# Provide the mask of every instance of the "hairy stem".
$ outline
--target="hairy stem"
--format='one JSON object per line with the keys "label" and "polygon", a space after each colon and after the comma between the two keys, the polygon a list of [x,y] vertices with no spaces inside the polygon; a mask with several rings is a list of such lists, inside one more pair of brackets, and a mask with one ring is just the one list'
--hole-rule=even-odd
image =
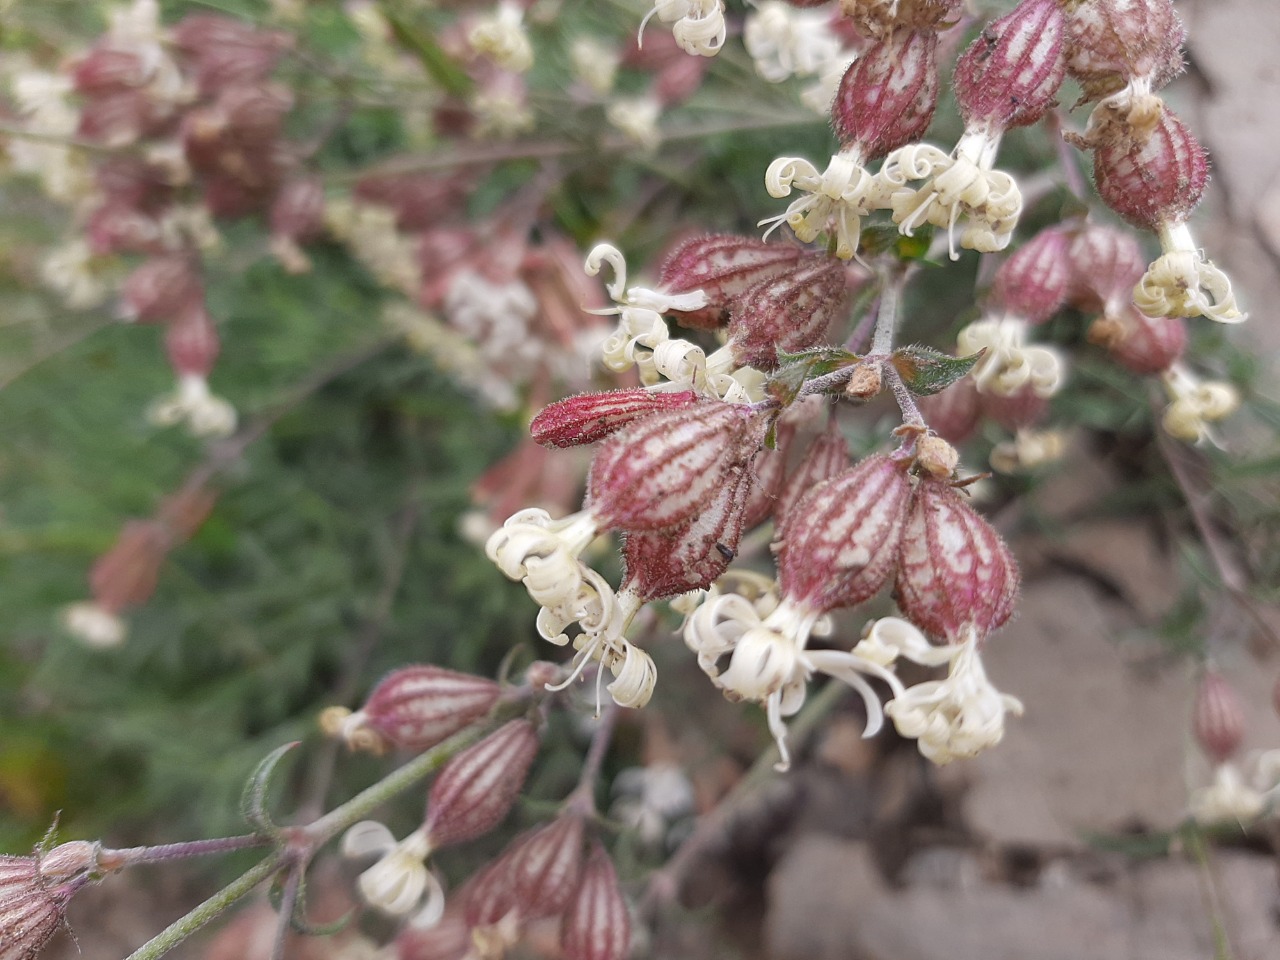
{"label": "hairy stem", "polygon": [[98,855],[98,867],[104,871],[110,872],[134,866],[227,852],[264,846],[270,843],[270,838],[252,834],[231,837],[200,840],[159,845],[117,849],[102,849]]}

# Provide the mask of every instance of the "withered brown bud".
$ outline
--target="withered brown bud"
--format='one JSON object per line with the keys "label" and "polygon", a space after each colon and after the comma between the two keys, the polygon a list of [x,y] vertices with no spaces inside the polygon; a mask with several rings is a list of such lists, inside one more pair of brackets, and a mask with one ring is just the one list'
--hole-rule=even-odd
{"label": "withered brown bud", "polygon": [[701,402],[694,391],[656,392],[641,387],[572,396],[548,405],[530,422],[530,434],[537,443],[561,448],[594,443],[656,411],[687,408]]}
{"label": "withered brown bud", "polygon": [[995,530],[962,499],[962,495],[946,483],[926,476],[917,486],[902,535],[895,589],[896,601],[906,617],[924,631],[947,642],[960,642],[972,627],[981,639],[1002,625],[1011,617],[1019,586],[1018,568],[1010,550]]}
{"label": "withered brown bud", "polygon": [[1227,680],[1213,668],[1207,668],[1204,673],[1197,688],[1193,710],[1193,733],[1197,743],[1211,761],[1217,766],[1225,762],[1241,747],[1245,732],[1245,716],[1243,707],[1235,690]]}
{"label": "withered brown bud", "polygon": [[478,743],[452,758],[440,772],[429,792],[425,825],[426,836],[433,849],[475,838],[491,830],[506,816],[523,786],[529,768],[537,752],[538,738],[532,722],[518,718],[509,722]]}
{"label": "withered brown bud", "polygon": [[961,15],[964,0],[841,0],[841,11],[850,21],[856,31],[866,37],[873,39],[879,39],[900,28],[916,30],[941,30],[955,24]]}

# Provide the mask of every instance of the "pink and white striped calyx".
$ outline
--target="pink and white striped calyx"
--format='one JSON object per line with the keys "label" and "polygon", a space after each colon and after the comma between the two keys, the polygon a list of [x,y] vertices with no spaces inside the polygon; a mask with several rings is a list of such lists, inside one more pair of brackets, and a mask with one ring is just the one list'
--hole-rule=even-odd
{"label": "pink and white striped calyx", "polygon": [[[862,695],[868,714],[867,735],[875,734],[882,722],[879,698],[864,677],[878,677],[900,694],[902,685],[884,666],[847,651],[807,649],[810,636],[824,629],[824,615],[832,609],[859,604],[877,592],[891,577],[912,487],[905,462],[873,455],[836,477],[816,485],[782,519],[777,546],[780,598],[754,602],[740,593],[711,592],[686,621],[684,636],[706,674],[730,697],[764,704],[784,769],[789,762],[783,718],[794,714],[804,702],[808,678],[817,670],[849,683]],[[722,673],[718,662],[727,655],[730,661]]]}
{"label": "pink and white striped calyx", "polygon": [[[959,246],[983,252],[1003,250],[1008,244],[1022,208],[1021,194],[1012,176],[993,167],[1004,131],[1036,122],[1051,107],[1065,74],[1065,20],[1058,0],[1023,0],[1013,11],[989,24],[958,60],[952,82],[966,131],[950,155],[928,144],[914,143],[899,148],[889,156],[879,176],[890,194],[894,221],[906,235],[926,222],[947,230],[954,260],[956,225],[963,220]],[[918,189],[906,186],[914,180],[926,180]]]}

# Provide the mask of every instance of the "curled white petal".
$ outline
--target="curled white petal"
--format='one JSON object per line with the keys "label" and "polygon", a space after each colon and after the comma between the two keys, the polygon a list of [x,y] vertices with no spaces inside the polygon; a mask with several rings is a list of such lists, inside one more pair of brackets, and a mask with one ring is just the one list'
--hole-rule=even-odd
{"label": "curled white petal", "polygon": [[371,856],[381,856],[393,850],[398,844],[390,829],[380,822],[374,821],[361,821],[349,828],[344,835],[341,846],[343,856],[354,859]]}
{"label": "curled white petal", "polygon": [[65,629],[88,646],[99,649],[106,649],[121,646],[127,634],[127,626],[122,619],[103,607],[93,602],[81,602],[69,605],[62,612],[62,623]]}
{"label": "curled white petal", "polygon": [[744,26],[744,44],[755,65],[756,72],[769,83],[780,83],[794,76],[800,77],[817,75],[842,56],[840,40],[830,29],[830,15],[828,11],[799,9],[779,0],[764,0],[754,11],[748,13]]}
{"label": "curled white petal", "polygon": [[520,73],[527,71],[533,64],[533,50],[523,24],[523,12],[520,6],[508,0],[504,0],[488,15],[481,18],[472,29],[468,37],[468,42],[477,53],[487,57],[504,69]]}
{"label": "curled white petal", "polygon": [[1233,822],[1246,826],[1258,819],[1267,805],[1263,794],[1246,783],[1237,767],[1228,762],[1217,766],[1212,785],[1192,791],[1188,804],[1188,811],[1196,822],[1206,826]]}
{"label": "curled white petal", "polygon": [[1217,322],[1238,323],[1248,319],[1236,303],[1229,278],[1222,270],[1206,259],[1196,246],[1187,223],[1164,226],[1160,231],[1163,255],[1151,264],[1134,289],[1133,302],[1143,312],[1152,317],[1173,316],[1187,317],[1204,316]]}
{"label": "curled white petal", "polygon": [[430,851],[430,845],[423,830],[419,829],[411,833],[357,879],[357,887],[366,903],[382,912],[395,916],[402,916],[416,910],[430,886],[439,886],[425,865],[425,860]]}
{"label": "curled white petal", "polygon": [[1238,390],[1228,383],[1202,380],[1181,364],[1175,364],[1162,375],[1162,381],[1170,401],[1163,414],[1162,424],[1166,432],[1177,439],[1192,443],[1213,442],[1212,424],[1225,418],[1237,410],[1241,401]]}
{"label": "curled white petal", "polygon": [[849,260],[855,255],[860,237],[862,217],[888,204],[888,196],[879,180],[866,171],[856,153],[842,152],[832,156],[826,169],[820,174],[812,164],[802,158],[784,157],[774,160],[766,171],[765,186],[772,197],[783,198],[789,196],[793,189],[808,194],[793,201],[784,214],[760,221],[759,226],[770,225],[765,236],[784,222],[802,242],[813,242],[821,233],[832,233],[836,240],[836,257]]}
{"label": "curled white petal", "polygon": [[1065,379],[1065,361],[1061,353],[1049,347],[1026,343],[1030,328],[1025,321],[1015,317],[986,317],[970,324],[961,330],[957,338],[959,352],[964,355],[985,351],[970,373],[979,392],[1011,396],[1029,385],[1038,396],[1049,397],[1059,390]]}
{"label": "curled white petal", "polygon": [[179,378],[177,390],[172,394],[160,398],[152,404],[147,413],[148,420],[156,426],[170,426],[185,422],[190,433],[198,437],[225,437],[234,432],[237,422],[237,415],[233,406],[225,400],[212,394],[204,377],[193,375],[185,375]]}

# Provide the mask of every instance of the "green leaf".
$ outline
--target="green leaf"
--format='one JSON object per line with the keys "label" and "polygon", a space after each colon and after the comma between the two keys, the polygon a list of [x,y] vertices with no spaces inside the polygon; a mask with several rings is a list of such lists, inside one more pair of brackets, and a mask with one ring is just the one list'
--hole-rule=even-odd
{"label": "green leaf", "polygon": [[954,357],[928,347],[914,345],[901,348],[893,353],[890,360],[909,390],[916,395],[925,396],[937,393],[954,383],[969,373],[985,352],[985,348],[974,354],[964,357]]}
{"label": "green leaf", "polygon": [[901,233],[898,227],[888,224],[873,224],[865,227],[860,235],[859,252],[867,258],[888,252],[902,262],[924,261],[932,242],[933,228],[927,226],[916,229],[910,236]]}
{"label": "green leaf", "polygon": [[384,12],[396,40],[415,53],[426,71],[446,92],[460,98],[471,92],[473,82],[463,69],[443,50],[429,31],[420,30],[405,17],[397,13]]}
{"label": "green leaf", "polygon": [[266,797],[274,778],[275,771],[281,759],[300,744],[300,741],[294,741],[280,746],[265,757],[257,766],[247,782],[241,797],[241,811],[246,821],[262,834],[275,837],[279,833],[279,829],[270,818],[266,810]]}
{"label": "green leaf", "polygon": [[854,365],[862,359],[859,355],[840,348],[825,347],[796,353],[778,352],[779,368],[766,385],[766,392],[785,406],[792,402],[806,382]]}

